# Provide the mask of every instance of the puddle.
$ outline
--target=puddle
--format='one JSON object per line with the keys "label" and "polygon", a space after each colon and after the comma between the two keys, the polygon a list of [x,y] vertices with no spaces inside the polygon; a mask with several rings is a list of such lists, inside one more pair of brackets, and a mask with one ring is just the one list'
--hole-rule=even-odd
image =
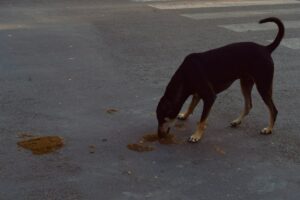
{"label": "puddle", "polygon": [[143,136],[141,140],[137,143],[133,144],[129,144],[128,143],[127,148],[133,151],[142,152],[153,151],[155,148],[149,145],[149,143],[159,142],[161,144],[166,145],[177,144],[181,144],[184,142],[177,139],[174,134],[169,134],[164,138],[159,138],[157,133],[153,133],[155,134],[147,134]]}
{"label": "puddle", "polygon": [[61,137],[55,136],[46,136],[42,137],[36,137],[29,139],[25,139],[17,143],[18,145],[19,146],[26,149],[31,150],[33,154],[38,155],[47,154],[55,151],[59,149],[64,146],[63,140]]}

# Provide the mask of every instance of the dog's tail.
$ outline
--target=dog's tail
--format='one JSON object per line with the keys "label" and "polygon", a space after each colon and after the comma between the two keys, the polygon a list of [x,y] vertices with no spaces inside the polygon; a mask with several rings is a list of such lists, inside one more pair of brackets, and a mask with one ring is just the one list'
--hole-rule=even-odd
{"label": "dog's tail", "polygon": [[258,22],[260,23],[273,22],[277,25],[279,30],[278,31],[277,35],[275,39],[272,43],[267,46],[268,50],[272,53],[279,45],[284,35],[284,33],[285,29],[283,24],[281,20],[275,17],[271,17],[269,18],[263,19]]}

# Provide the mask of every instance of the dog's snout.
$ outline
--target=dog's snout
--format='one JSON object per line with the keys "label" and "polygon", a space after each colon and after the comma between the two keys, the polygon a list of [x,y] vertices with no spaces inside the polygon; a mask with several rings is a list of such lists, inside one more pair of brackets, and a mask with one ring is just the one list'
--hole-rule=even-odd
{"label": "dog's snout", "polygon": [[159,125],[158,129],[157,133],[158,131],[158,136],[159,138],[163,138],[167,136],[170,130],[169,126],[166,130],[164,127],[160,126]]}

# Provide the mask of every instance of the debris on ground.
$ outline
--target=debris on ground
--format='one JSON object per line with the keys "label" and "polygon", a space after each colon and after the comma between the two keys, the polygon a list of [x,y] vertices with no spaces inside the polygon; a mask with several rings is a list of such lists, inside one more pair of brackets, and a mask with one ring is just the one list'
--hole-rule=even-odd
{"label": "debris on ground", "polygon": [[133,151],[139,152],[143,152],[152,151],[154,150],[154,147],[148,145],[142,144],[129,144],[128,143],[127,148]]}
{"label": "debris on ground", "polygon": [[32,135],[33,138],[23,140],[18,142],[17,145],[21,147],[32,151],[33,154],[38,155],[47,154],[55,151],[63,147],[64,143],[62,138],[58,136],[51,136],[33,137]]}
{"label": "debris on ground", "polygon": [[110,114],[114,114],[114,113],[118,112],[118,110],[114,108],[110,108],[106,110],[106,113]]}
{"label": "debris on ground", "polygon": [[216,145],[213,146],[213,147],[216,152],[222,155],[225,155],[227,153],[224,151],[225,150],[220,147]]}
{"label": "debris on ground", "polygon": [[96,146],[94,145],[90,145],[89,148],[89,153],[93,154],[94,152],[95,154]]}
{"label": "debris on ground", "polygon": [[134,144],[129,144],[128,143],[127,148],[134,151],[141,152],[153,151],[154,149],[154,147],[150,146],[149,143],[158,142],[161,144],[166,145],[177,144],[181,144],[184,142],[177,139],[174,134],[169,134],[165,137],[163,138],[159,138],[158,134],[156,133],[152,134],[148,134],[144,135],[140,141],[138,143]]}

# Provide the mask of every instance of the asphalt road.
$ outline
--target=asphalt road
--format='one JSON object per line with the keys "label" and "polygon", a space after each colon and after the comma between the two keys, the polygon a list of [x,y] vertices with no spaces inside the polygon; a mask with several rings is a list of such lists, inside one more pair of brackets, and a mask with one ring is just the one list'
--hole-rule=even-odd
{"label": "asphalt road", "polygon": [[[28,0],[1,0],[0,5],[0,163],[0,200],[94,200],[98,199],[127,200],[135,199],[178,200],[254,199],[259,200],[298,200],[300,196],[300,138],[299,107],[300,87],[299,76],[300,58],[299,54],[300,16],[300,4],[215,7],[218,2],[207,8],[159,9],[157,5],[167,2],[156,2],[156,6],[149,6],[152,2],[145,2],[125,0],[111,1],[93,0],[89,1],[61,0],[46,1]],[[293,22],[286,31],[286,40],[273,54],[275,64],[274,97],[279,113],[273,135],[263,136],[258,133],[268,122],[267,110],[256,90],[253,91],[253,109],[242,125],[236,129],[229,128],[229,123],[240,113],[243,103],[238,83],[219,95],[209,118],[209,124],[202,142],[195,144],[186,143],[170,145],[152,144],[154,151],[140,153],[127,149],[127,144],[138,142],[144,134],[155,133],[157,126],[155,112],[156,106],[170,78],[185,56],[192,52],[200,52],[237,41],[254,41],[266,45],[276,36],[276,29],[238,32],[225,26],[249,23],[255,23],[260,19],[271,15],[265,10],[276,10],[271,14],[281,17],[287,24]],[[36,155],[16,145],[23,133],[37,136],[56,135],[64,138],[65,146],[52,154]],[[175,128],[171,130],[179,139],[185,141],[194,130],[202,109],[200,104],[194,114],[181,129]],[[197,13],[201,15],[211,13],[211,17],[200,20],[182,15]],[[238,13],[248,12],[244,17]],[[256,11],[263,13],[250,15]],[[108,109],[116,110],[109,114]]]}

